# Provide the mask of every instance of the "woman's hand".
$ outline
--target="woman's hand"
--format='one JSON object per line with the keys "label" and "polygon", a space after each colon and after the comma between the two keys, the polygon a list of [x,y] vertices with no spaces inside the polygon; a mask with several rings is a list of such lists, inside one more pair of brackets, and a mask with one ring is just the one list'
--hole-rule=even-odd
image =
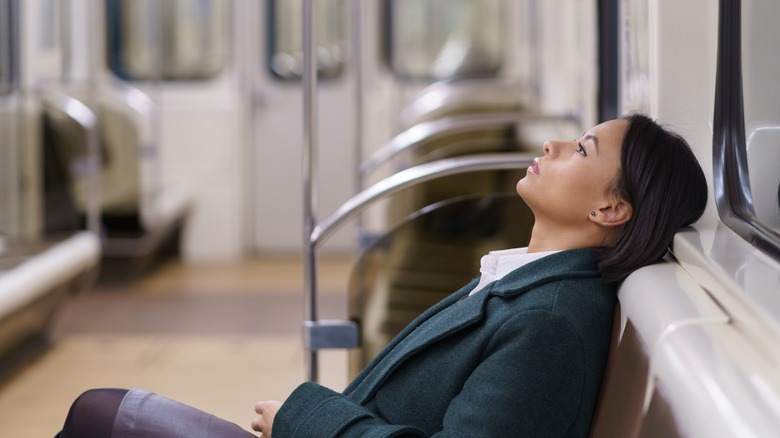
{"label": "woman's hand", "polygon": [[262,433],[263,438],[271,438],[272,434],[272,427],[275,415],[283,403],[275,400],[269,401],[260,401],[255,406],[255,412],[259,415],[251,422],[252,429]]}

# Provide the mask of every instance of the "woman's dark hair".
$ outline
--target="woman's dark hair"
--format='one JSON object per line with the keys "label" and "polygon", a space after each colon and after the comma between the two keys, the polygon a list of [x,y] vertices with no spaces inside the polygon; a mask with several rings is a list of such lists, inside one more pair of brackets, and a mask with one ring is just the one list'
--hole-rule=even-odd
{"label": "woman's dark hair", "polygon": [[707,204],[708,188],[702,169],[688,144],[681,136],[664,128],[645,115],[636,114],[625,117],[628,123],[622,142],[621,167],[612,189],[615,195],[626,201],[632,206],[633,214],[610,245],[597,250],[601,275],[606,282],[619,282],[636,269],[660,260],[665,254],[675,234],[680,228],[692,224],[701,217]]}

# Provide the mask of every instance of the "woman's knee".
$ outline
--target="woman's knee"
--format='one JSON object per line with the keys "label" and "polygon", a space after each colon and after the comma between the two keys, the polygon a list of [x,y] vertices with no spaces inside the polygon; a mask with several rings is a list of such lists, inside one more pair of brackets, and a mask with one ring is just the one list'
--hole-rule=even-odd
{"label": "woman's knee", "polygon": [[94,409],[117,410],[128,390],[112,388],[99,388],[88,390],[81,394],[74,402],[71,408],[92,410]]}
{"label": "woman's knee", "polygon": [[109,388],[87,390],[78,396],[71,406],[61,434],[62,438],[76,437],[109,436],[113,427],[113,423],[122,401],[129,390]]}

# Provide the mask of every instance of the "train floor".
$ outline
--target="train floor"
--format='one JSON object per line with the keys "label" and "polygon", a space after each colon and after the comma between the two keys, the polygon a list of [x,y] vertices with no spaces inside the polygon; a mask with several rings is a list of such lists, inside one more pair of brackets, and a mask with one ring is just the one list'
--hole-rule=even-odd
{"label": "train floor", "polygon": [[[302,268],[299,259],[264,257],[227,265],[189,265],[171,261],[148,277],[130,284],[101,284],[68,300],[58,313],[43,351],[26,360],[0,381],[0,436],[17,438],[53,436],[61,426],[71,402],[84,390],[96,387],[142,387],[165,395],[234,422],[247,429],[254,415],[253,406],[257,400],[283,399],[306,377],[299,323],[303,317]],[[349,258],[333,257],[320,260],[320,318],[343,318],[346,313],[346,284],[350,267]],[[343,388],[347,378],[347,354],[343,351],[320,352],[320,382],[335,389]]]}

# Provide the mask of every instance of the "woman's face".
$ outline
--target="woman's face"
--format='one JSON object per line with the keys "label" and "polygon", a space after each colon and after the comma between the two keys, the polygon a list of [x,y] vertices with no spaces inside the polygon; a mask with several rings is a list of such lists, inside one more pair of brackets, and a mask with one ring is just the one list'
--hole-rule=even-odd
{"label": "woman's face", "polygon": [[534,213],[537,221],[542,220],[552,221],[560,225],[576,225],[587,219],[591,211],[598,211],[612,200],[608,192],[617,176],[620,163],[622,137],[629,122],[619,119],[603,123],[589,130],[581,137],[572,141],[547,141],[544,145],[544,156],[534,160],[534,165],[528,168],[527,175],[517,183],[516,190]]}

